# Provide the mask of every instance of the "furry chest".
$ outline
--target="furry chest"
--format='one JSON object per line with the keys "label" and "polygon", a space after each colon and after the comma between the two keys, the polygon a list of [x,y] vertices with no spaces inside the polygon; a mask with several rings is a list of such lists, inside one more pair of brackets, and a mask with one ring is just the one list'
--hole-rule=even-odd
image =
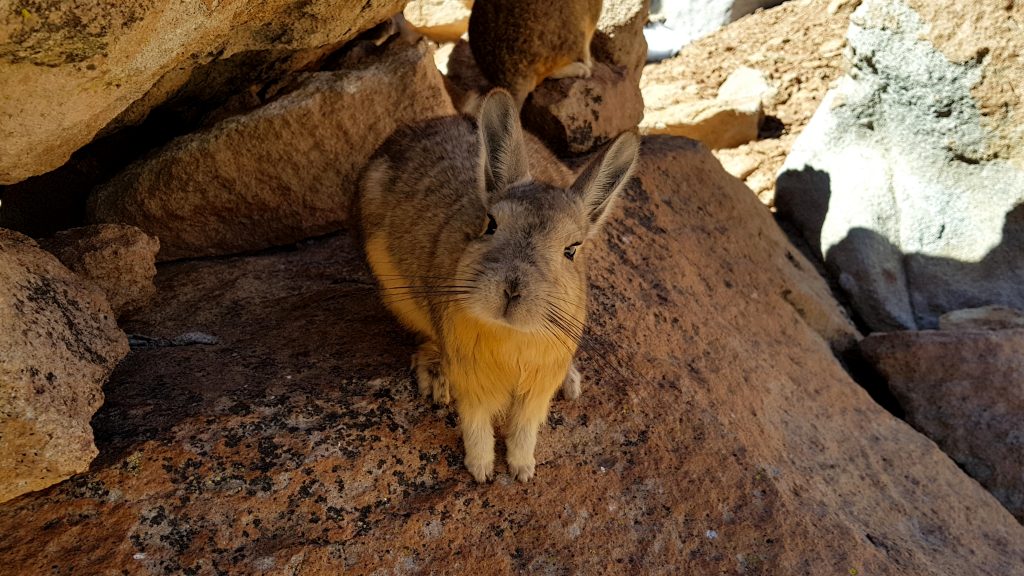
{"label": "furry chest", "polygon": [[547,391],[558,388],[565,376],[576,347],[572,342],[559,343],[541,334],[528,333],[463,318],[453,323],[444,338],[446,346],[446,370],[456,387],[473,389],[477,393],[490,393],[504,395]]}

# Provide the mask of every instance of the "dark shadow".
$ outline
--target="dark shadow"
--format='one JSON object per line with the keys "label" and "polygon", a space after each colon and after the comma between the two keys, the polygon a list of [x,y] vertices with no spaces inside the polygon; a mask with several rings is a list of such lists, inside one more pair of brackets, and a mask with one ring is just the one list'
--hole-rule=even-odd
{"label": "dark shadow", "polygon": [[1024,203],[1017,205],[1006,214],[1000,243],[978,262],[963,262],[953,259],[913,253],[905,254],[885,237],[871,230],[860,228],[851,229],[843,240],[830,248],[827,254],[821,254],[821,230],[827,214],[831,197],[830,175],[822,171],[807,168],[780,174],[777,181],[777,220],[797,247],[823,266],[834,292],[851,307],[859,328],[866,333],[878,330],[937,329],[937,318],[945,312],[990,305],[1001,305],[1020,309],[1024,308]]}
{"label": "dark shadow", "polygon": [[809,168],[798,170],[790,170],[780,173],[777,179],[775,203],[777,220],[793,224],[788,231],[799,231],[801,242],[814,249],[814,260],[823,260],[820,250],[820,237],[823,224],[828,211],[831,194],[831,182],[829,173]]}
{"label": "dark shadow", "polygon": [[764,117],[759,127],[757,139],[760,140],[771,139],[775,139],[779,138],[787,132],[786,126],[780,119],[774,116],[769,115]]}
{"label": "dark shadow", "polygon": [[1024,310],[1024,201],[1007,212],[1003,225],[1001,241],[978,262],[970,263],[918,254],[908,254],[903,258],[912,294],[912,304],[919,329],[937,329],[936,319],[944,313],[952,310],[993,305],[1000,305]]}
{"label": "dark shadow", "polygon": [[[274,427],[294,432],[296,427],[326,435],[340,429],[361,431],[373,426],[398,427],[409,421],[409,414],[397,419],[390,411],[395,402],[376,402],[368,409],[364,399],[415,395],[415,385],[407,366],[416,342],[380,304],[374,281],[348,236],[339,235],[244,257],[224,257],[162,265],[157,281],[158,293],[153,305],[122,322],[127,333],[168,339],[193,330],[213,335],[220,341],[213,345],[160,346],[134,350],[121,362],[103,389],[107,399],[92,420],[99,455],[91,467],[102,468],[118,463],[149,440],[168,440],[180,426],[201,434],[203,421],[233,422],[221,432],[231,444]],[[246,428],[249,414],[275,414],[255,424],[260,430]]]}

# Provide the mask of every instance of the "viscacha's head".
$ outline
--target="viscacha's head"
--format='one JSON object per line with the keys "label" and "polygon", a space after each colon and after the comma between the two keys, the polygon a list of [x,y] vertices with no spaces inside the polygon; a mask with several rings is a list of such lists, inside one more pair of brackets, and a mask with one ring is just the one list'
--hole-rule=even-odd
{"label": "viscacha's head", "polygon": [[480,175],[482,202],[478,230],[471,233],[458,266],[456,277],[469,280],[472,287],[461,303],[462,309],[481,320],[531,332],[555,330],[578,340],[586,317],[587,261],[588,251],[617,197],[631,176],[637,157],[639,139],[632,133],[623,134],[587,166],[571,186],[564,188],[533,180],[530,175],[523,136],[514,102],[507,92],[495,89],[482,103],[478,121],[481,154]]}

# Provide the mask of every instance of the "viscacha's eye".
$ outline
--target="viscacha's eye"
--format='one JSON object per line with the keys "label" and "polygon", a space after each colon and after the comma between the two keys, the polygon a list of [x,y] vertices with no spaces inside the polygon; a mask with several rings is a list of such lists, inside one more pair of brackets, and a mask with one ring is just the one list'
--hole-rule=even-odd
{"label": "viscacha's eye", "polygon": [[487,214],[488,220],[488,224],[486,229],[484,232],[485,235],[492,235],[495,233],[497,226],[496,222],[494,218],[491,214]]}
{"label": "viscacha's eye", "polygon": [[577,247],[581,245],[581,243],[577,242],[565,248],[564,253],[565,257],[571,261],[573,261],[576,253]]}

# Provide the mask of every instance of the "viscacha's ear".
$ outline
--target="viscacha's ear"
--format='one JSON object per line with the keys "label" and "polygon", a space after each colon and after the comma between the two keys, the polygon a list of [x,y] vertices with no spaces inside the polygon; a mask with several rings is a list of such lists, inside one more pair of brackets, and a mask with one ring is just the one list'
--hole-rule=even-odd
{"label": "viscacha's ear", "polygon": [[495,89],[486,96],[481,104],[478,119],[482,173],[480,181],[484,183],[484,199],[519,182],[530,178],[525,145],[518,111],[511,95],[503,89]]}
{"label": "viscacha's ear", "polygon": [[582,197],[591,225],[590,234],[597,232],[603,223],[616,199],[629,180],[634,170],[639,150],[639,140],[635,133],[628,132],[619,136],[606,150],[603,154],[591,161],[573,185],[571,189]]}

